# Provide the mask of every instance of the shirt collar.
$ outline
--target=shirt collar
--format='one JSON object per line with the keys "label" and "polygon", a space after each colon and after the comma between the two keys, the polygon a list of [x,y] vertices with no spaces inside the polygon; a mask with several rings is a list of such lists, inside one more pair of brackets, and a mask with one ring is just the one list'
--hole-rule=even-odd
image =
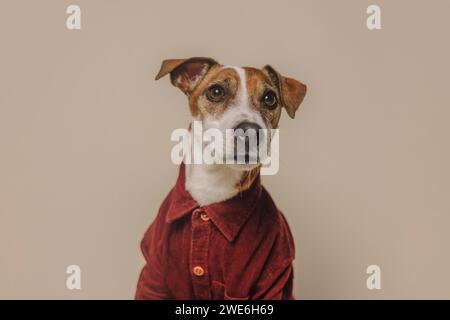
{"label": "shirt collar", "polygon": [[261,189],[260,176],[257,177],[250,188],[242,192],[227,200],[201,207],[199,205],[185,188],[185,165],[182,163],[179,170],[179,175],[175,186],[170,193],[170,203],[166,217],[166,221],[170,223],[177,220],[198,208],[205,212],[214,224],[230,243],[235,239],[241,228],[254,210],[255,206],[261,195]]}

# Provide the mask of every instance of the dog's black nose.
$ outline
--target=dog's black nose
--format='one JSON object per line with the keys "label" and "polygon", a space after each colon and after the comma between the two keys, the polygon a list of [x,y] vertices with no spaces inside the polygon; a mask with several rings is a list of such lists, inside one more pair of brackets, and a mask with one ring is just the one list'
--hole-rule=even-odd
{"label": "dog's black nose", "polygon": [[251,122],[242,122],[234,128],[235,136],[238,138],[245,139],[247,145],[250,139],[251,142],[252,137],[256,138],[255,141],[256,144],[255,147],[258,146],[261,141],[262,136],[261,135],[260,129],[263,129],[258,124]]}
{"label": "dog's black nose", "polygon": [[250,122],[244,121],[246,122],[242,122],[235,127],[235,131],[237,129],[241,129],[245,131],[247,131],[249,129],[257,131],[260,129],[263,129],[256,123]]}

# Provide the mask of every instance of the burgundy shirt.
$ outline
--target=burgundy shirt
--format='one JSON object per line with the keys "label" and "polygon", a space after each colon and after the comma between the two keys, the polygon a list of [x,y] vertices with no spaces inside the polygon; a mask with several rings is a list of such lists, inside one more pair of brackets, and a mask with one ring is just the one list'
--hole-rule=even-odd
{"label": "burgundy shirt", "polygon": [[228,200],[222,202],[200,207],[185,188],[185,180],[184,165],[181,165],[177,183],[163,202],[155,219],[146,232],[140,246],[146,261],[139,278],[135,298],[142,299],[293,299],[293,276],[294,242],[288,225],[283,215],[277,208],[267,191],[261,185],[259,176],[248,190]]}

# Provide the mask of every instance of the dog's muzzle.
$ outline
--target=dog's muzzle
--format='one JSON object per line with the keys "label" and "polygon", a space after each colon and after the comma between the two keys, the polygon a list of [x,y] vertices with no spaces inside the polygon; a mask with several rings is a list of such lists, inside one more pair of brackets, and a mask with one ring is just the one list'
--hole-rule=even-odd
{"label": "dog's muzzle", "polygon": [[257,163],[258,159],[258,148],[265,139],[265,135],[262,129],[258,124],[251,122],[242,122],[234,128],[234,152],[235,150],[234,158],[240,163]]}

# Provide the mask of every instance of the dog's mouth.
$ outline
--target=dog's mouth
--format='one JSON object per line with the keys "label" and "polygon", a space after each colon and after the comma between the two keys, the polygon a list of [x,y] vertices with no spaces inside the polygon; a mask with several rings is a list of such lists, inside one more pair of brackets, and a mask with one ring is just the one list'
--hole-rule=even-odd
{"label": "dog's mouth", "polygon": [[266,135],[263,131],[259,126],[255,128],[254,126],[249,128],[245,126],[248,126],[252,124],[245,122],[239,126],[234,129],[234,135],[232,140],[233,146],[228,158],[234,160],[234,163],[240,165],[246,165],[259,164],[261,161],[261,148],[264,149],[264,144],[266,141]]}
{"label": "dog's mouth", "polygon": [[255,164],[259,163],[260,158],[259,151],[259,144],[252,145],[247,137],[243,138],[238,136],[237,138],[235,135],[234,140],[233,158],[236,164]]}
{"label": "dog's mouth", "polygon": [[247,149],[243,152],[238,152],[237,148],[235,147],[233,159],[236,164],[257,164],[259,161],[259,157],[258,150],[247,150]]}
{"label": "dog's mouth", "polygon": [[247,153],[240,155],[235,155],[234,158],[234,162],[237,164],[258,164],[259,162],[259,157],[255,157]]}

